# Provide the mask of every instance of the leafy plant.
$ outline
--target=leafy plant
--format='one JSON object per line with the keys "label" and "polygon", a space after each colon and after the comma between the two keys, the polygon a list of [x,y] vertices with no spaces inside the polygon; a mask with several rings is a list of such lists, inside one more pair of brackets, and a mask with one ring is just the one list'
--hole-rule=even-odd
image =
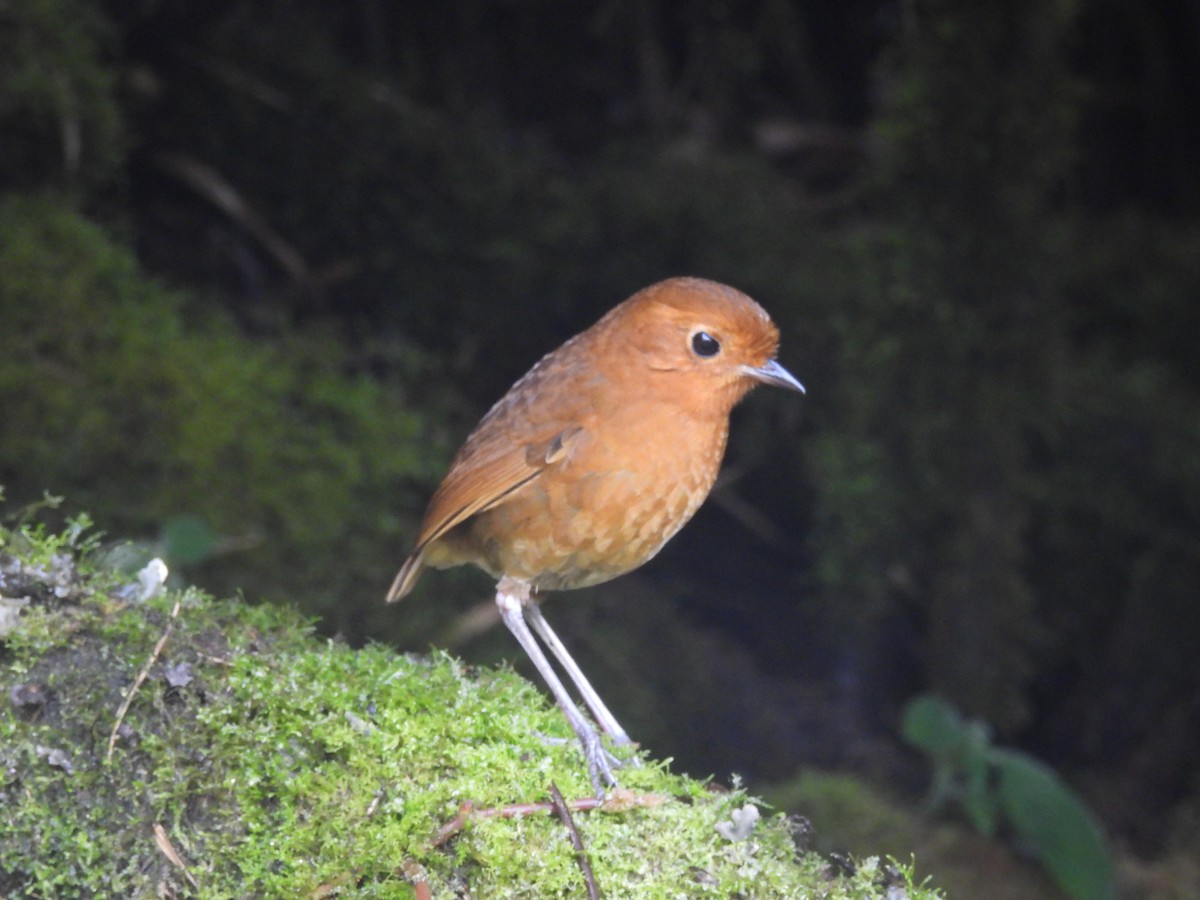
{"label": "leafy plant", "polygon": [[903,713],[902,734],[906,741],[926,754],[934,767],[933,784],[928,803],[931,810],[956,802],[981,833],[993,836],[1002,822],[1008,825],[1019,844],[1028,847],[1064,891],[1072,898],[1099,900],[1116,897],[1113,868],[1100,827],[1077,794],[1068,787],[1051,768],[1025,753],[993,746],[989,727],[982,721],[964,718],[952,704],[926,693],[911,700]]}

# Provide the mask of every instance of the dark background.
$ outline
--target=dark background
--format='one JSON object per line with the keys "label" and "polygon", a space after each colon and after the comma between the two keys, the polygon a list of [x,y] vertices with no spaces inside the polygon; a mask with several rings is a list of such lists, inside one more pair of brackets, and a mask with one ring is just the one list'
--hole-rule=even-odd
{"label": "dark background", "polygon": [[53,491],[115,538],[133,536],[210,590],[298,604],[348,640],[447,646],[477,662],[517,656],[506,635],[485,629],[491,583],[477,572],[431,574],[400,608],[379,604],[450,455],[486,407],[537,358],[643,285],[679,273],[722,279],[757,297],[782,328],[781,361],[810,388],[806,398],[759,390],[737,410],[724,478],[706,507],[651,565],[608,586],[550,599],[549,615],[633,735],[692,774],[781,780],[809,765],[854,771],[919,797],[925,770],[896,740],[898,710],[912,695],[933,690],[993,727],[996,739],[1042,757],[1082,792],[1123,851],[1151,858],[1194,838],[1200,786],[1200,141],[1200,5],[1193,0],[957,3],[480,0],[455,4],[33,0],[0,6],[0,473],[12,510]]}

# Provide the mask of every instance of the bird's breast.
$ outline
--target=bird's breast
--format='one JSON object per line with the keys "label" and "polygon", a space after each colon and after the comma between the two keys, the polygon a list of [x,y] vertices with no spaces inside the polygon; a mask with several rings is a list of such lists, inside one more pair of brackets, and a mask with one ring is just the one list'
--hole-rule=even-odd
{"label": "bird's breast", "polygon": [[648,561],[691,518],[707,496],[716,477],[724,451],[729,422],[699,422],[676,413],[639,418],[609,416],[604,423],[590,422],[568,456],[546,469],[517,497],[475,517],[469,524],[478,563],[494,575],[505,574],[530,581],[538,589],[549,590],[583,587],[607,581]]}

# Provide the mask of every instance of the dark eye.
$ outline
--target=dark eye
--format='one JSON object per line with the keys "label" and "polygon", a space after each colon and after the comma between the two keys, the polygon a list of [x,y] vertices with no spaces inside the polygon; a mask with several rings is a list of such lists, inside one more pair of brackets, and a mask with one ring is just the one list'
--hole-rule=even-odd
{"label": "dark eye", "polygon": [[692,349],[698,356],[707,358],[714,356],[720,352],[720,342],[705,331],[699,331],[692,336]]}

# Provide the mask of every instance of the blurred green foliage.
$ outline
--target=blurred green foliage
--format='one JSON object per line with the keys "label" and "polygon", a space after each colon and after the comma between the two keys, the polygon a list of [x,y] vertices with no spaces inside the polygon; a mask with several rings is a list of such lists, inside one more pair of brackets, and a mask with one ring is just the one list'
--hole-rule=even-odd
{"label": "blurred green foliage", "polygon": [[[53,196],[0,199],[0,300],[5,326],[0,332],[0,407],[5,410],[4,439],[0,446],[0,477],[13,497],[30,497],[49,484],[71,497],[71,505],[97,510],[108,528],[137,536],[186,514],[221,536],[204,554],[209,578],[260,597],[331,597],[374,589],[386,579],[377,536],[390,533],[398,547],[405,527],[398,515],[424,493],[441,459],[423,411],[407,404],[404,391],[347,371],[346,351],[331,336],[298,332],[277,343],[249,340],[220,315],[203,311],[142,273],[130,252],[101,227],[70,210]],[[197,562],[194,552],[167,563]]]}
{"label": "blurred green foliage", "polygon": [[[1106,682],[1141,682],[1146,653],[1193,682],[1198,676],[1196,614],[1182,612],[1183,593],[1142,590],[1137,572],[1161,586],[1200,578],[1200,475],[1193,450],[1200,435],[1200,379],[1168,332],[1200,334],[1200,260],[1195,223],[1166,223],[1143,211],[1106,217],[1071,199],[1082,93],[1062,48],[1073,38],[1080,9],[1070,5],[991,3],[978,8],[936,3],[925,27],[898,41],[887,67],[894,97],[876,124],[882,142],[872,228],[848,233],[839,263],[860,273],[856,286],[831,312],[837,368],[827,405],[813,391],[818,437],[808,446],[816,499],[811,545],[824,598],[866,647],[890,644],[898,623],[916,618],[926,683],[1007,733],[1028,724],[1036,697],[1062,737],[1080,715],[1094,715],[1094,746],[1112,747],[1116,720],[1082,698],[1104,695]],[[1190,621],[1186,636],[1165,629],[1151,650],[1140,617],[1165,620]],[[1133,740],[1153,740],[1152,712],[1128,710],[1145,730]]]}
{"label": "blurred green foliage", "polygon": [[1017,844],[1026,846],[1041,862],[1068,896],[1081,900],[1103,900],[1116,897],[1115,875],[1102,831],[1082,800],[1062,781],[1052,769],[1027,754],[993,746],[987,725],[979,720],[964,720],[952,705],[934,695],[921,695],[909,701],[902,714],[902,732],[906,741],[926,754],[934,768],[929,804],[934,810],[950,803],[959,803],[977,829],[988,835],[995,834],[999,821],[1011,828]]}

